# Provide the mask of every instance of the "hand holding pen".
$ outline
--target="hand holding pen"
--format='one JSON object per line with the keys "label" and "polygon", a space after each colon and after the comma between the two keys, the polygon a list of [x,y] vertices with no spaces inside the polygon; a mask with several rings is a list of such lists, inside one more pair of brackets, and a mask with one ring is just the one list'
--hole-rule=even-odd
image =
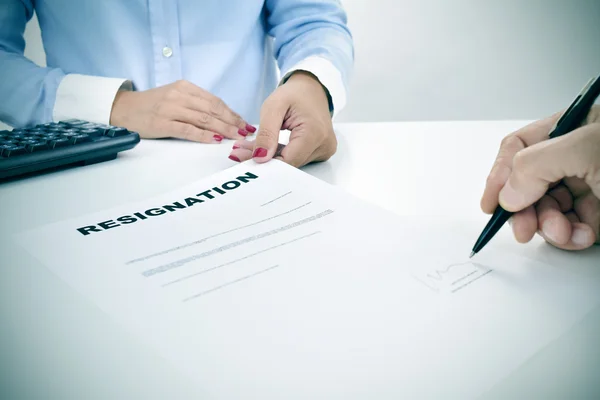
{"label": "hand holding pen", "polygon": [[559,248],[567,250],[581,250],[600,242],[600,106],[591,107],[600,92],[600,78],[592,80],[564,113],[531,124],[506,137],[503,141],[495,163],[488,178],[481,203],[483,211],[493,215],[473,249],[472,256],[481,250],[507,220],[511,218],[514,237],[521,243],[529,242],[537,232],[548,242]]}

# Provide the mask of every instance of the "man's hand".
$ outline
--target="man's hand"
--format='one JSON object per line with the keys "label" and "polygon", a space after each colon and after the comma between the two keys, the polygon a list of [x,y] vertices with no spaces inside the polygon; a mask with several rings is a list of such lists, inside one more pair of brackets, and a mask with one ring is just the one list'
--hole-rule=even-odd
{"label": "man's hand", "polygon": [[142,138],[155,138],[172,137],[205,143],[220,143],[224,138],[235,139],[240,139],[257,130],[245,122],[239,115],[234,112],[219,98],[187,81],[179,81],[172,84],[141,92],[119,91],[113,104],[110,121],[112,125],[121,126],[139,133]]}
{"label": "man's hand", "polygon": [[[253,157],[259,163],[267,162],[274,157],[296,167],[300,167],[311,162],[326,161],[334,154],[337,148],[337,141],[333,128],[326,92],[317,79],[309,73],[303,72],[295,72],[286,83],[275,90],[265,101],[261,110],[261,116],[258,134],[254,142],[244,141],[237,141],[229,158],[236,161],[244,161]],[[280,130],[291,130],[289,144],[282,150],[280,155],[276,154]]]}
{"label": "man's hand", "polygon": [[512,226],[515,237],[521,243],[529,242],[537,231],[547,241],[557,247],[567,250],[581,250],[600,242],[600,107],[596,106],[590,113],[586,124],[570,133],[548,141],[549,131],[559,116],[554,116],[527,126],[505,138],[488,179],[481,203],[483,211],[491,214],[499,203],[507,211],[517,212],[513,217]]}

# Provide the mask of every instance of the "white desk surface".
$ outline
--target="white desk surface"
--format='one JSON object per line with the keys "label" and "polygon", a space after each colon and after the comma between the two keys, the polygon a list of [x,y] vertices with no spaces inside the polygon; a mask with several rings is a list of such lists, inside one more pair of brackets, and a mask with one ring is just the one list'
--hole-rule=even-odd
{"label": "white desk surface", "polygon": [[[173,140],[144,141],[134,150],[121,154],[115,161],[0,184],[0,398],[49,399],[196,398],[194,384],[149,348],[139,343],[89,301],[67,285],[29,255],[16,251],[10,239],[11,234],[48,223],[152,196],[188,183],[233,165],[227,158],[232,143],[205,145]],[[526,121],[499,122],[458,122],[341,124],[336,126],[339,142],[338,152],[329,162],[308,166],[304,170],[359,197],[400,214],[425,215],[451,215],[480,222],[482,227],[488,218],[479,211],[479,199],[501,138]],[[483,398],[600,398],[600,384],[597,379],[600,368],[600,311],[599,307],[572,329],[525,364]],[[539,240],[529,245],[516,245],[505,228],[495,241],[521,253],[547,251],[568,263],[576,262],[570,254],[543,247]]]}

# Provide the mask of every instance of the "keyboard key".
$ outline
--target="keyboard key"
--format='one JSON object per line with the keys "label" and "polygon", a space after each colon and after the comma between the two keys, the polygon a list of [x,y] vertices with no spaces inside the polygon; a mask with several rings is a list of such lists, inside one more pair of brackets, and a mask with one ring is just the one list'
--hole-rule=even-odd
{"label": "keyboard key", "polygon": [[39,138],[47,141],[54,140],[60,137],[60,135],[58,134],[48,134],[41,137]]}
{"label": "keyboard key", "polygon": [[35,137],[31,137],[23,139],[20,140],[21,143],[25,143],[27,144],[43,142],[45,143],[45,141],[43,137],[37,136]]}
{"label": "keyboard key", "polygon": [[101,126],[100,124],[92,123],[88,123],[86,124],[77,126],[78,129],[93,129],[100,128]]}
{"label": "keyboard key", "polygon": [[29,152],[34,152],[48,149],[49,148],[47,144],[44,142],[38,142],[34,143],[30,143],[25,145],[26,150]]}
{"label": "keyboard key", "polygon": [[25,138],[27,139],[20,140],[20,143],[24,145],[33,144],[35,144],[39,142],[38,140],[30,138]]}
{"label": "keyboard key", "polygon": [[21,154],[26,153],[26,150],[24,146],[6,145],[2,145],[4,146],[0,146],[1,156],[6,158],[17,155]]}
{"label": "keyboard key", "polygon": [[106,136],[113,137],[117,137],[126,135],[130,132],[125,128],[115,128],[108,130],[105,134]]}
{"label": "keyboard key", "polygon": [[80,132],[82,134],[86,134],[90,136],[91,137],[96,137],[104,135],[105,131],[105,129],[101,128],[97,127],[99,128],[81,129]]}
{"label": "keyboard key", "polygon": [[91,141],[91,137],[89,135],[85,134],[79,134],[81,135],[74,136],[70,138],[71,145],[72,144],[77,144]]}
{"label": "keyboard key", "polygon": [[25,130],[24,134],[36,134],[41,132],[45,132],[45,129],[41,128],[30,128]]}
{"label": "keyboard key", "polygon": [[61,121],[65,124],[72,127],[75,127],[88,124],[90,122],[75,119],[71,119],[69,120]]}
{"label": "keyboard key", "polygon": [[52,148],[62,147],[67,146],[71,144],[71,142],[69,138],[56,138],[58,139],[50,140],[48,143],[49,147]]}
{"label": "keyboard key", "polygon": [[47,123],[40,125],[39,126],[39,127],[48,128],[59,128],[61,127],[60,123],[54,122],[49,122],[51,123]]}

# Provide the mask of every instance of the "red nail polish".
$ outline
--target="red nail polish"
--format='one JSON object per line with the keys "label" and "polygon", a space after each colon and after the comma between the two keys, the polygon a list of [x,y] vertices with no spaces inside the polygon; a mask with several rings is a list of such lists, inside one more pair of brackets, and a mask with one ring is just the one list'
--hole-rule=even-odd
{"label": "red nail polish", "polygon": [[240,148],[240,146],[236,144],[234,144],[232,148],[232,149],[236,149]]}
{"label": "red nail polish", "polygon": [[240,129],[238,130],[238,134],[239,134],[243,136],[247,136],[248,134],[248,132],[246,130]]}
{"label": "red nail polish", "polygon": [[248,124],[247,124],[246,125],[246,130],[251,133],[257,132],[255,131],[258,129],[253,126]]}
{"label": "red nail polish", "polygon": [[236,162],[240,162],[240,159],[234,155],[230,155],[229,158],[230,159]]}
{"label": "red nail polish", "polygon": [[258,148],[254,150],[253,157],[256,158],[264,157],[266,156],[268,152],[266,149],[262,148]]}
{"label": "red nail polish", "polygon": [[220,142],[224,139],[224,136],[218,135],[214,135],[213,138],[215,141]]}

